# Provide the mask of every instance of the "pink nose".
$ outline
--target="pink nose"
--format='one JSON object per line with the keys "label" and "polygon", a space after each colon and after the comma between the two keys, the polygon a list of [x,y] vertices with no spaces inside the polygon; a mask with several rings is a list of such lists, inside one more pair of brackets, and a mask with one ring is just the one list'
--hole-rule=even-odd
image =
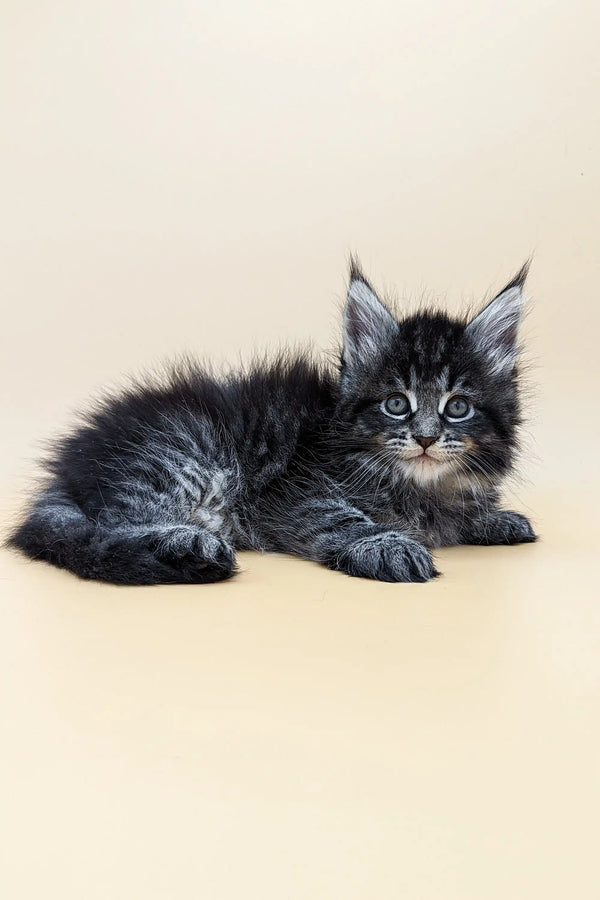
{"label": "pink nose", "polygon": [[436,441],[435,437],[418,436],[414,436],[415,441],[419,444],[425,449],[427,448]]}

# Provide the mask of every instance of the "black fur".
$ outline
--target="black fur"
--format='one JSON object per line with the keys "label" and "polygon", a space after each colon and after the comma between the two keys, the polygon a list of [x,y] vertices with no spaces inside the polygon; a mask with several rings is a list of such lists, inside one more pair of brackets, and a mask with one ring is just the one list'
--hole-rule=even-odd
{"label": "black fur", "polygon": [[[517,543],[536,539],[525,517],[498,509],[498,484],[514,463],[519,417],[516,337],[526,268],[470,323],[451,319],[442,312],[423,312],[397,321],[379,300],[353,260],[344,325],[344,348],[339,371],[302,356],[291,356],[224,378],[213,377],[193,363],[177,367],[161,384],[142,383],[100,403],[75,431],[58,442],[46,464],[48,481],[8,543],[35,559],[44,559],[84,577],[122,584],[197,583],[221,581],[235,573],[235,549],[277,550],[312,559],[347,574],[387,581],[425,581],[437,574],[428,548],[451,543]],[[469,419],[450,422],[441,399],[452,392],[469,405]],[[398,395],[413,406],[404,418],[391,416],[381,404]]]}

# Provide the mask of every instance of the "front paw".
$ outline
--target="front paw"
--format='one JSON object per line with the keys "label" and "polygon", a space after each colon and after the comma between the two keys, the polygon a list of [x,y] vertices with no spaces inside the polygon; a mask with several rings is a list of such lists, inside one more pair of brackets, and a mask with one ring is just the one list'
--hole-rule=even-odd
{"label": "front paw", "polygon": [[335,560],[334,568],[344,572],[349,575],[389,582],[424,582],[439,574],[435,569],[431,555],[424,545],[397,532],[389,531],[362,538],[346,547]]}
{"label": "front paw", "polygon": [[508,545],[533,542],[538,539],[528,519],[524,516],[518,513],[510,511],[499,511],[484,524],[476,542],[485,545],[498,545],[503,544]]}

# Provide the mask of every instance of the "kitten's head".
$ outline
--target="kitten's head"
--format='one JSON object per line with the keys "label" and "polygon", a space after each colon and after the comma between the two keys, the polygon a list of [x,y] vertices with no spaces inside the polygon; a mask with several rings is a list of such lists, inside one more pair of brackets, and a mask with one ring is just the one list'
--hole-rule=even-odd
{"label": "kitten's head", "polygon": [[338,416],[341,444],[374,453],[379,461],[406,479],[423,487],[452,482],[473,486],[488,487],[510,468],[515,447],[519,413],[517,384],[518,328],[521,316],[527,266],[471,320],[452,319],[443,312],[424,311],[397,321],[353,262],[344,319],[344,335]]}

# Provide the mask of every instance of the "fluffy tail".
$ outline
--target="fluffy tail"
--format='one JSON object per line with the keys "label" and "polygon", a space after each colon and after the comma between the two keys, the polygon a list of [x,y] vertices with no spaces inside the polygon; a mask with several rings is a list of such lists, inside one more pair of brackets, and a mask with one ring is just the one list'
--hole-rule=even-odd
{"label": "fluffy tail", "polygon": [[114,528],[99,525],[90,519],[69,496],[59,490],[49,490],[43,493],[28,513],[26,518],[7,541],[7,546],[17,549],[32,559],[41,559],[68,570],[85,579],[93,579],[118,584],[136,585],[216,582],[228,578],[236,572],[233,548],[201,527],[186,525],[142,526],[125,524]]}

